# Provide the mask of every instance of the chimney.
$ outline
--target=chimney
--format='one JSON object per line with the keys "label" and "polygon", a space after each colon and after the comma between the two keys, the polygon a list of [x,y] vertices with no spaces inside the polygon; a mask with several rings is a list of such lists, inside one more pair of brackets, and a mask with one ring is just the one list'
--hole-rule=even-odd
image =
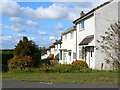
{"label": "chimney", "polygon": [[81,17],[85,14],[84,11],[81,11],[80,16]]}

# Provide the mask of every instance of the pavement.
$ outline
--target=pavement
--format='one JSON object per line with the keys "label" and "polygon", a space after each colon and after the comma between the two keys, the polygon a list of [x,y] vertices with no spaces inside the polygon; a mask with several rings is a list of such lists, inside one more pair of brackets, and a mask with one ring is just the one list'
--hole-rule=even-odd
{"label": "pavement", "polygon": [[55,83],[41,82],[30,82],[22,81],[8,80],[2,80],[2,88],[118,88],[118,85],[114,84],[78,84],[64,83]]}

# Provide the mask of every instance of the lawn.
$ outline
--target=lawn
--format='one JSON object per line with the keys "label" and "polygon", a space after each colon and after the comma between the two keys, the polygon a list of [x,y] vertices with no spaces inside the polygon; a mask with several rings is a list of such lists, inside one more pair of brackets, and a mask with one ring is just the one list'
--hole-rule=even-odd
{"label": "lawn", "polygon": [[112,72],[102,71],[98,71],[100,72],[96,72],[82,73],[36,73],[38,72],[34,73],[2,73],[2,77],[3,79],[12,80],[26,81],[35,82],[57,82],[72,83],[88,84],[118,84],[118,72]]}

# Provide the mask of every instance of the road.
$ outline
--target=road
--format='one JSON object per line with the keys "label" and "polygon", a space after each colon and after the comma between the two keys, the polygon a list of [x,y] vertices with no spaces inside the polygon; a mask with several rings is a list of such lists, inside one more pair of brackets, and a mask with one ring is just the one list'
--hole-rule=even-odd
{"label": "road", "polygon": [[2,88],[118,88],[118,85],[108,84],[78,84],[64,83],[54,83],[40,82],[28,82],[22,81],[8,80],[2,80]]}

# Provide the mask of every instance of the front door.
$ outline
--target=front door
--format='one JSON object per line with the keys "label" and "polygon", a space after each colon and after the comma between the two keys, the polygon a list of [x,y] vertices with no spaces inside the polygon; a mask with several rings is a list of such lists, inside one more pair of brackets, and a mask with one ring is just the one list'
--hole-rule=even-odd
{"label": "front door", "polygon": [[86,47],[86,61],[89,67],[91,67],[91,63],[93,59],[93,55],[94,49],[93,47]]}

